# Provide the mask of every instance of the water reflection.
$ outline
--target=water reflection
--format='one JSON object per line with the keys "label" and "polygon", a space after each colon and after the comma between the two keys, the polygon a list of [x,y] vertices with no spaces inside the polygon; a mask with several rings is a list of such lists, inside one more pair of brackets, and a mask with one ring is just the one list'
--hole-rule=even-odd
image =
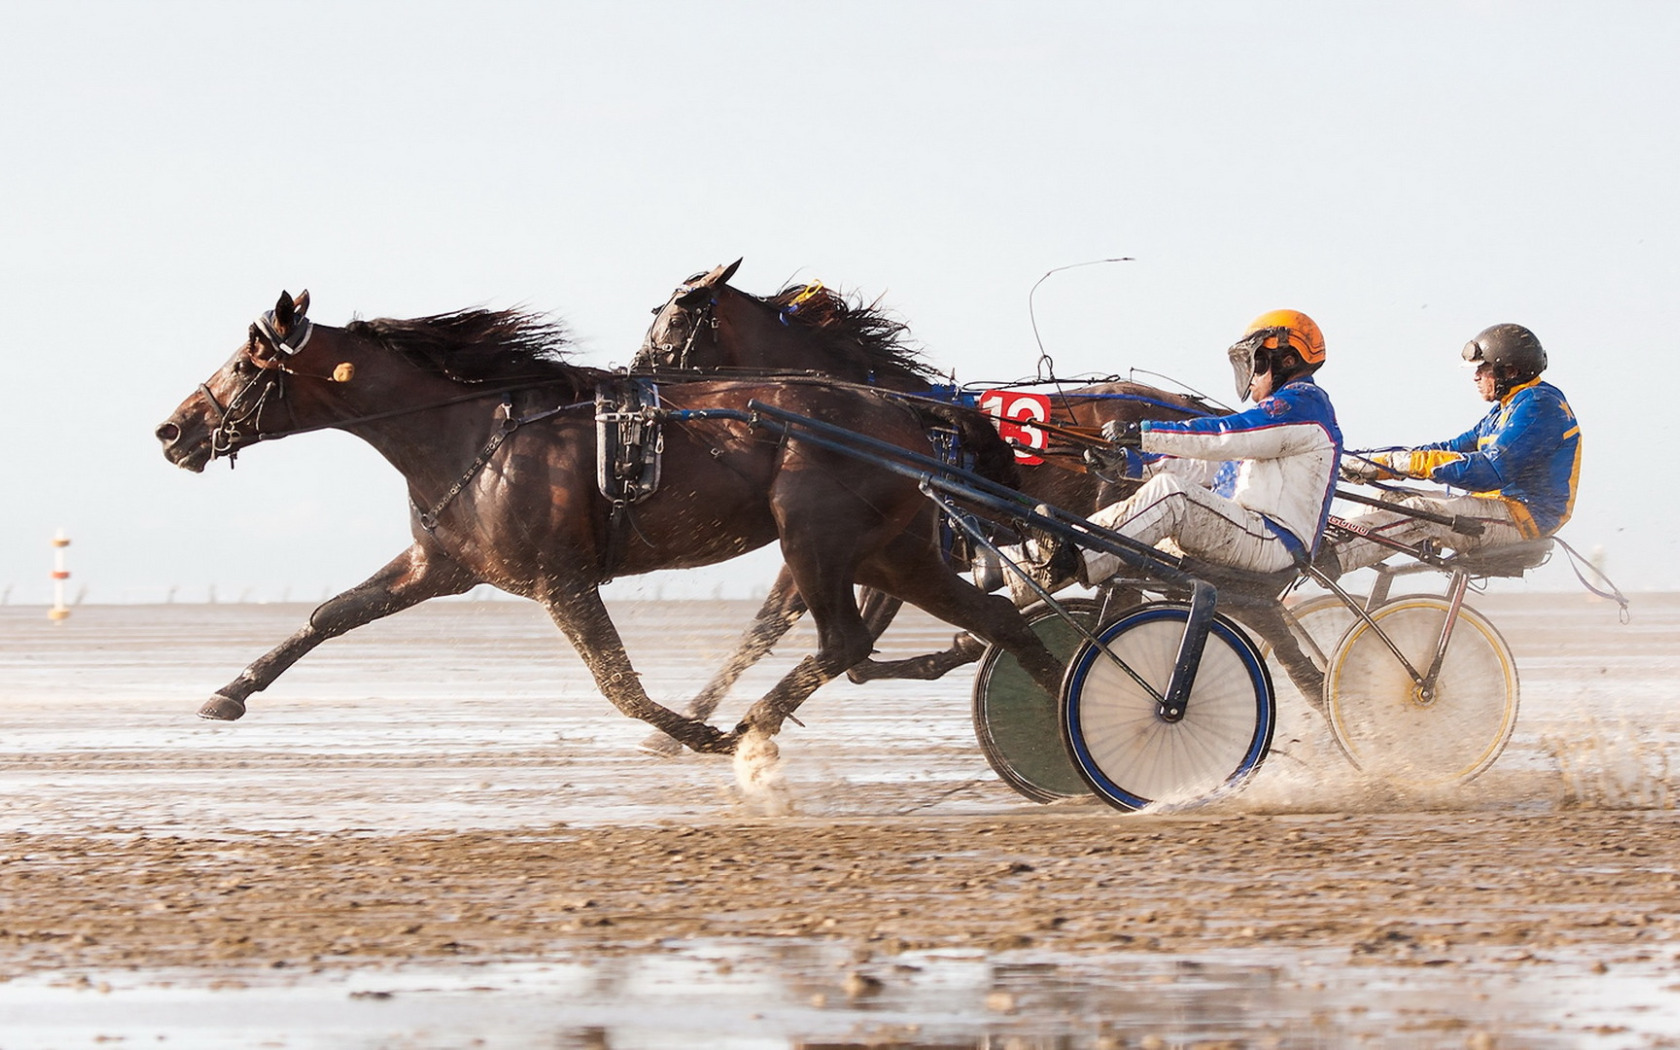
{"label": "water reflection", "polygon": [[1250,1047],[1315,1050],[1361,1044],[1387,1047],[1605,1047],[1669,1045],[1680,1030],[1680,1001],[1662,959],[1597,968],[1588,961],[1534,967],[1496,957],[1445,967],[1361,961],[1345,952],[1224,951],[1215,959],[1128,953],[1097,958],[952,951],[874,954],[829,941],[768,941],[654,944],[631,953],[527,963],[292,974],[132,973],[27,978],[0,984],[0,1027],[7,1050],[117,1042],[208,1048],[258,1046],[639,1048],[860,1048],[1030,1050]]}

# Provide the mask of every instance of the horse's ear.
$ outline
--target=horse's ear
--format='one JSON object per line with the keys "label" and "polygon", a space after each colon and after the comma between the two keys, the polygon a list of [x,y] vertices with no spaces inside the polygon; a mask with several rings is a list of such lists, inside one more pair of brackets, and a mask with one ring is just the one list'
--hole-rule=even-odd
{"label": "horse's ear", "polygon": [[295,302],[288,292],[283,290],[276,303],[274,310],[275,326],[283,332],[292,326],[296,318]]}
{"label": "horse's ear", "polygon": [[310,299],[308,289],[303,289],[295,299],[294,307],[294,311],[297,318],[301,318],[305,316],[309,307]]}
{"label": "horse's ear", "polygon": [[727,283],[737,270],[744,260],[744,256],[725,267],[715,283],[718,284],[723,284]]}

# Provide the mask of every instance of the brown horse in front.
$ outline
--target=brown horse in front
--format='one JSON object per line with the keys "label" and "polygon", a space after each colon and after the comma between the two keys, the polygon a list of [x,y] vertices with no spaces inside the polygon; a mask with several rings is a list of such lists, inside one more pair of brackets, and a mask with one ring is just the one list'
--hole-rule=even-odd
{"label": "brown horse in front", "polygon": [[[857,303],[819,284],[793,285],[765,298],[743,292],[727,283],[741,263],[737,261],[688,278],[659,310],[632,368],[655,375],[823,375],[897,391],[945,396],[936,369],[904,344],[905,327],[872,305]],[[1086,467],[1080,455],[1089,444],[1062,435],[1095,434],[1107,420],[1171,419],[1210,414],[1218,409],[1196,398],[1135,383],[1110,382],[1058,390],[1050,396],[1050,422],[1063,429],[1049,431],[1044,464],[1020,468],[1019,488],[1033,499],[1085,515],[1130,493],[1136,482],[1111,482]],[[699,717],[708,717],[743,672],[766,655],[806,609],[790,572],[784,568],[734,653],[690,704],[689,711]],[[855,682],[894,677],[932,679],[981,656],[985,643],[961,635],[947,651],[890,662],[863,661],[848,672]],[[901,604],[887,595],[866,595],[863,615],[877,636],[890,624]],[[650,739],[643,746],[658,749],[659,741]]]}
{"label": "brown horse in front", "polygon": [[[308,320],[306,292],[296,301],[286,294],[250,328],[246,343],[156,431],[169,460],[193,472],[258,442],[329,427],[355,434],[377,449],[407,480],[413,543],[371,578],[317,607],[304,626],[211,697],[199,714],[228,721],[244,714],[246,700],[326,639],[437,596],[462,593],[482,582],[541,603],[579,652],[603,694],[620,709],[699,751],[730,752],[747,728],[772,734],[811,691],[868,655],[873,639],[853,599],[854,582],[883,591],[1010,649],[1046,688],[1057,688],[1062,670],[1006,599],[984,595],[943,568],[932,507],[911,481],[840,454],[730,420],[672,420],[664,425],[664,482],[656,494],[634,507],[627,541],[613,542],[609,501],[597,489],[595,389],[609,374],[568,364],[557,356],[562,340],[556,327],[520,312],[471,310],[411,320],[354,321],[340,329]],[[820,644],[727,734],[647,697],[597,592],[608,577],[716,563],[777,540],[796,588],[813,614]],[[671,383],[660,389],[666,407],[742,409],[753,399],[857,429],[907,448],[928,451],[925,417],[914,407],[834,383],[790,380]],[[969,440],[983,442],[988,429],[981,422]]]}

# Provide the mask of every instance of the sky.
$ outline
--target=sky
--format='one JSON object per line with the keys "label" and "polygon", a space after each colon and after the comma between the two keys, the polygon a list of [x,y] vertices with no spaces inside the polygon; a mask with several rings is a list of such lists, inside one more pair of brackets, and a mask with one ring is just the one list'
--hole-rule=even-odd
{"label": "sky", "polygon": [[[1586,435],[1578,512],[1561,534],[1630,591],[1680,589],[1680,492],[1668,476],[1680,240],[1680,5],[1664,2],[1052,2],[519,2],[145,3],[0,3],[0,348],[0,442],[7,477],[0,529],[0,601],[48,602],[54,531],[70,535],[71,594],[90,602],[315,599],[357,583],[409,544],[403,481],[372,449],[338,432],[296,436],[192,476],[164,461],[152,430],[242,342],[248,323],[284,290],[309,288],[317,321],[416,316],[470,306],[531,307],[565,320],[586,364],[626,364],[669,289],[690,273],[744,256],[734,285],[761,295],[806,278],[883,300],[936,364],[966,382],[1031,376],[1038,362],[1028,291],[1051,269],[1121,255],[1135,260],[1055,272],[1031,299],[1043,345],[1061,375],[1148,369],[1230,400],[1224,348],[1266,309],[1304,309],[1325,331],[1330,359],[1322,374],[1352,449],[1447,439],[1483,415],[1458,349],[1484,326],[1514,320],[1538,333]],[[773,554],[746,565],[615,584],[619,594],[754,594],[773,575]],[[1575,587],[1560,558],[1527,586]]]}

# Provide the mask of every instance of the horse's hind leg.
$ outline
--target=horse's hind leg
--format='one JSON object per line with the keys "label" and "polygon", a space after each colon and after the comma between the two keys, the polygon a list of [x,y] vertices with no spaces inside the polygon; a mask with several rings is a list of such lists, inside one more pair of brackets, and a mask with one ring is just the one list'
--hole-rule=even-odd
{"label": "horse's hind leg", "polygon": [[1009,651],[1032,678],[1052,695],[1058,695],[1064,668],[1042,643],[1007,597],[986,594],[947,568],[937,550],[924,539],[907,533],[896,540],[890,549],[859,567],[859,581],[892,593],[935,616]]}
{"label": "horse's hind leg", "polygon": [[[967,633],[956,636],[951,649],[905,659],[886,661],[867,659],[847,670],[846,675],[851,682],[859,684],[882,679],[915,680],[936,680],[956,667],[978,660],[985,650],[985,644]],[[875,589],[866,589],[861,613],[876,638],[880,636],[902,608],[903,600]]]}
{"label": "horse's hind leg", "polygon": [[623,713],[646,722],[688,747],[701,752],[726,753],[732,750],[735,740],[702,721],[688,718],[648,698],[622,644],[622,639],[611,620],[595,585],[580,585],[553,595],[545,604],[552,619],[567,636],[593,676],[601,693]]}
{"label": "horse's hind leg", "polygon": [[846,671],[848,679],[856,685],[878,680],[911,680],[930,681],[939,679],[956,668],[976,661],[984,655],[988,645],[973,635],[965,632],[956,636],[951,647],[942,651],[891,661],[867,660]]}
{"label": "horse's hind leg", "polygon": [[216,692],[197,712],[202,719],[236,721],[245,713],[247,697],[267,687],[301,657],[326,640],[434,597],[465,592],[480,580],[445,555],[414,544],[366,581],[328,600],[313,611],[304,627],[246,668],[235,680]]}

